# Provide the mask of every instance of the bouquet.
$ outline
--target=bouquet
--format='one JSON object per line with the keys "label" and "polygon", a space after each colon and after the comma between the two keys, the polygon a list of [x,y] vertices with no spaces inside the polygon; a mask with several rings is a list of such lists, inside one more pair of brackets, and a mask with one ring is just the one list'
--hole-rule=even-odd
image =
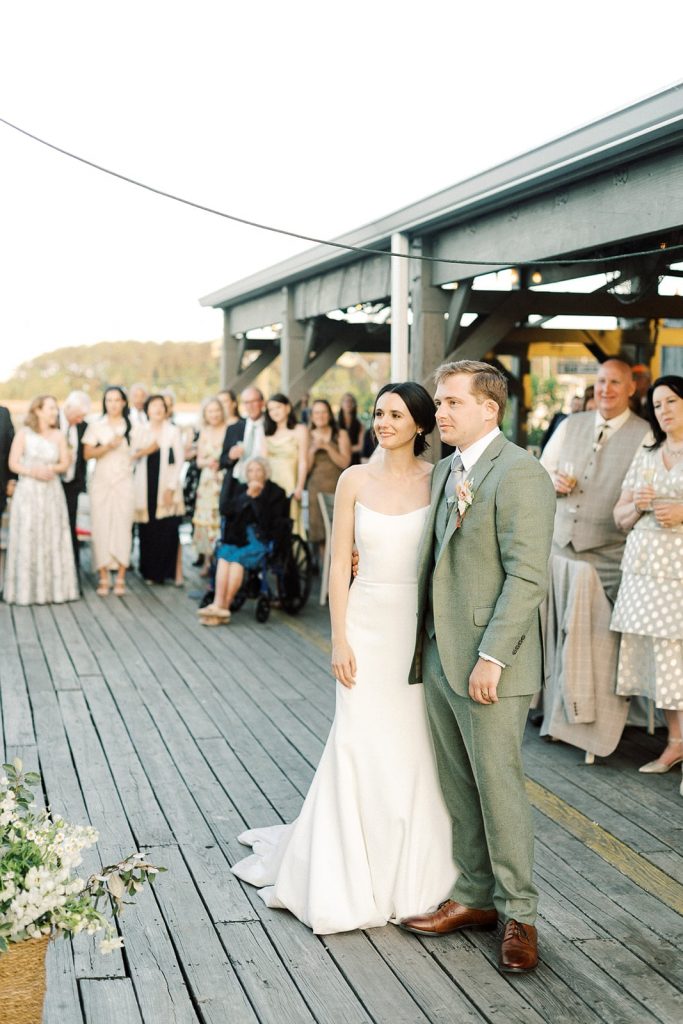
{"label": "bouquet", "polygon": [[13,763],[3,765],[0,781],[0,955],[12,944],[48,935],[71,935],[105,932],[99,950],[106,953],[123,946],[123,940],[99,905],[103,903],[113,919],[123,911],[125,895],[134,896],[163,869],[147,862],[142,853],[135,853],[119,863],[104,868],[86,881],[75,872],[82,861],[82,851],[98,842],[98,833],[93,827],[72,825],[44,810],[34,813],[31,808],[34,797],[31,788],[40,784],[40,774],[31,772],[24,774],[22,762],[17,758]]}

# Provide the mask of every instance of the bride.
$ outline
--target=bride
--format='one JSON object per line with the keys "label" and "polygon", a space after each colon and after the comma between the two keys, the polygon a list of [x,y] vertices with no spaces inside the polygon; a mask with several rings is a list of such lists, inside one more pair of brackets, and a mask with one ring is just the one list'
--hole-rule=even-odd
{"label": "bride", "polygon": [[[378,394],[373,415],[379,450],[370,463],[348,468],[339,479],[335,497],[330,584],[333,671],[337,681],[335,718],[322,757],[298,818],[292,823],[248,830],[238,838],[254,852],[231,868],[238,877],[261,888],[260,894],[268,906],[288,909],[318,934],[377,927],[414,912],[414,907],[434,907],[450,893],[456,873],[452,858],[451,824],[439,786],[421,686],[407,685],[416,632],[418,546],[429,508],[431,465],[419,457],[435,424],[434,403],[422,385],[410,382],[386,385]],[[359,550],[359,571],[350,588],[352,545]]]}

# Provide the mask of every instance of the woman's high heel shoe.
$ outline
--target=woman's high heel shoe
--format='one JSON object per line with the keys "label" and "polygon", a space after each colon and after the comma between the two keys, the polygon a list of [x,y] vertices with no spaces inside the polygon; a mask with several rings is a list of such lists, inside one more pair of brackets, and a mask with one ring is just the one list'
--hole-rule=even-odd
{"label": "woman's high heel shoe", "polygon": [[677,765],[683,763],[683,738],[668,739],[667,746],[679,747],[680,753],[675,759],[670,762],[666,762],[662,761],[662,755],[657,759],[644,765],[639,768],[639,773],[654,774],[662,774],[666,773]]}

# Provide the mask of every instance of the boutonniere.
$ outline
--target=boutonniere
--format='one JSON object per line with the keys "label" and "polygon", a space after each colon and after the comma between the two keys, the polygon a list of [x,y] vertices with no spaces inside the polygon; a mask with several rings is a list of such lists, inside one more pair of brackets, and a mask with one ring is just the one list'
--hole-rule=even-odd
{"label": "boutonniere", "polygon": [[474,484],[474,480],[464,479],[457,486],[453,497],[448,499],[447,502],[451,507],[455,505],[457,508],[457,513],[456,530],[460,527],[466,512],[473,502],[474,494],[473,488]]}

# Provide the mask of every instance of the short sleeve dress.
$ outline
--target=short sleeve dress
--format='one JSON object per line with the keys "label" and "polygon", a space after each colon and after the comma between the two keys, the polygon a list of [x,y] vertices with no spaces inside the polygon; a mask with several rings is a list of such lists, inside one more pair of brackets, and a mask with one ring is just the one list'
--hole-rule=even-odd
{"label": "short sleeve dress", "polygon": [[[611,628],[622,633],[616,692],[623,696],[646,696],[655,701],[657,707],[670,710],[683,710],[683,525],[667,528],[658,525],[653,514],[644,513],[628,536],[622,563],[622,579],[611,622]],[[636,453],[623,484],[623,490],[634,491],[651,479],[658,500],[683,501],[683,461],[667,470],[663,460],[661,448],[651,451],[642,446]]]}

